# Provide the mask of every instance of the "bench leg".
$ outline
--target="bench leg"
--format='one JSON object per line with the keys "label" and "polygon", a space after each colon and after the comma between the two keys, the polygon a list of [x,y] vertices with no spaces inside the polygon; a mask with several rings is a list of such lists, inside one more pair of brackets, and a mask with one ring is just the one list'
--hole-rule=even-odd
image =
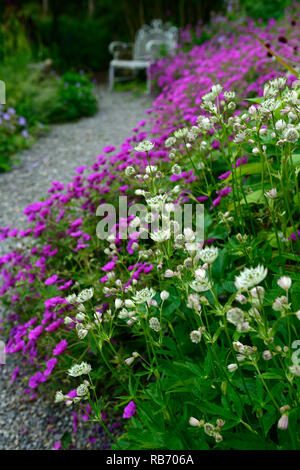
{"label": "bench leg", "polygon": [[146,71],[147,77],[147,95],[150,95],[152,90],[151,89],[151,80],[150,71],[150,67],[147,67]]}
{"label": "bench leg", "polygon": [[109,67],[109,90],[112,91],[114,86],[114,67],[115,66],[111,65]]}

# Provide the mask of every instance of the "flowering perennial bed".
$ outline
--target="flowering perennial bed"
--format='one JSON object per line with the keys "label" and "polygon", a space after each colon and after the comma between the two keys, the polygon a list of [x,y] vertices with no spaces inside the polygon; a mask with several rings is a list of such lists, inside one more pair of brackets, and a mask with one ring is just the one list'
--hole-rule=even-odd
{"label": "flowering perennial bed", "polygon": [[[106,427],[104,413],[122,413],[126,426],[124,434],[113,444],[116,449],[299,449],[299,392],[300,378],[299,339],[300,303],[299,246],[299,135],[300,89],[295,77],[287,77],[260,47],[242,31],[223,49],[212,41],[159,63],[154,71],[163,90],[154,103],[153,132],[155,137],[148,140],[143,128],[145,121],[140,122],[118,152],[114,147],[105,147],[90,169],[80,166],[68,187],[55,180],[43,201],[33,203],[25,210],[30,226],[21,231],[2,227],[1,238],[16,238],[21,244],[14,243],[11,252],[0,258],[0,265],[4,282],[1,295],[9,313],[10,331],[7,353],[20,353],[35,370],[25,377],[26,391],[33,397],[46,384],[51,385],[56,402],[63,401]],[[130,205],[142,203],[146,209],[109,223],[110,231],[105,241],[95,235],[102,204],[119,205],[119,196],[127,196]],[[178,213],[185,203],[204,203],[204,243],[190,226],[180,231],[180,223],[170,215]],[[295,52],[293,31],[283,49],[286,57],[288,46]],[[163,224],[147,237],[149,226],[155,221]],[[250,92],[261,95],[245,107]],[[271,36],[272,25],[265,31],[264,41]],[[13,379],[23,372],[16,368]],[[261,87],[266,78],[273,79]],[[251,71],[255,64],[257,77]],[[237,94],[230,89],[238,86]]]}

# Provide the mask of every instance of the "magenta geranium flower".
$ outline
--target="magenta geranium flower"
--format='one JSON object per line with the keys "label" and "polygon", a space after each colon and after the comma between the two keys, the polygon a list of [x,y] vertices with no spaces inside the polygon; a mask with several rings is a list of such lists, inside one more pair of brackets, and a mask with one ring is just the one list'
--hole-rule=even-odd
{"label": "magenta geranium flower", "polygon": [[136,412],[136,403],[135,405],[134,401],[130,401],[126,407],[125,408],[123,414],[123,418],[131,418]]}
{"label": "magenta geranium flower", "polygon": [[55,274],[50,277],[46,279],[45,284],[46,285],[51,285],[55,284],[58,278],[59,277]]}
{"label": "magenta geranium flower", "polygon": [[68,344],[66,340],[63,340],[59,342],[53,350],[52,353],[55,356],[59,355],[63,353],[67,347]]}

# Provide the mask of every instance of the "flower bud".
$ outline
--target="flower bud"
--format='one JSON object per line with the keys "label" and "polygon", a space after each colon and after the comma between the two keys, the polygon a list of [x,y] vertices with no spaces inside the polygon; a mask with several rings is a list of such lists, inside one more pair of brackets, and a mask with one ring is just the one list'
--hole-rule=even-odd
{"label": "flower bud", "polygon": [[161,299],[162,300],[164,301],[168,299],[169,295],[169,292],[165,291],[162,291],[160,295]]}

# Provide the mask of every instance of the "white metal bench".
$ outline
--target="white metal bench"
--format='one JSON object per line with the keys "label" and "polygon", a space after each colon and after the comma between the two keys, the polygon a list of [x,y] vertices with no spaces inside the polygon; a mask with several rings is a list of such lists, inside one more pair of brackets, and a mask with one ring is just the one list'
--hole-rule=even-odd
{"label": "white metal bench", "polygon": [[[132,70],[145,69],[147,74],[147,93],[150,95],[151,91],[150,66],[157,55],[159,48],[163,47],[166,52],[171,53],[173,52],[177,44],[178,36],[178,29],[157,19],[152,21],[150,25],[145,25],[136,33],[135,43],[127,43],[116,41],[112,42],[109,46],[110,53],[113,54],[113,59],[110,63],[109,70],[109,89],[112,90],[114,86],[115,78],[115,69],[130,69]],[[127,60],[119,57],[126,52],[130,54],[131,58]]]}

